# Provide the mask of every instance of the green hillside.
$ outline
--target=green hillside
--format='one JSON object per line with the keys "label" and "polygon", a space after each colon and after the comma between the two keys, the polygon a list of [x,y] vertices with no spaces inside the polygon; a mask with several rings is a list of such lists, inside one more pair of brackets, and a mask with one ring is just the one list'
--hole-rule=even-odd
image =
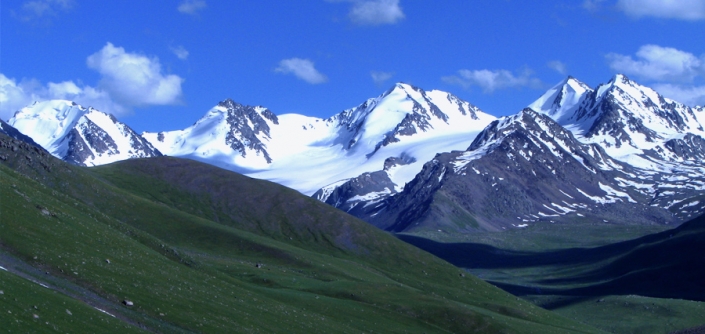
{"label": "green hillside", "polygon": [[91,169],[70,166],[25,143],[0,135],[0,266],[7,270],[0,270],[0,326],[14,332],[95,332],[142,331],[171,333],[186,332],[336,332],[446,332],[535,333],[600,332],[592,328],[525,302],[488,284],[435,257],[342,212],[273,183],[252,179],[192,161],[167,158],[128,161]]}

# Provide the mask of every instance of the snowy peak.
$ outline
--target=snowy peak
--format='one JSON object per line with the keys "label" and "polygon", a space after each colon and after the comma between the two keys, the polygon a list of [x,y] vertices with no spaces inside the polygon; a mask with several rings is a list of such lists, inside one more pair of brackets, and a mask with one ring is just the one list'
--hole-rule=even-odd
{"label": "snowy peak", "polygon": [[420,88],[404,83],[398,83],[377,98],[369,99],[357,107],[346,110],[327,120],[337,124],[341,129],[338,142],[343,143],[346,149],[366,150],[370,156],[383,147],[400,141],[405,137],[419,136],[434,130],[449,129],[454,132],[462,131],[463,126],[466,130],[474,127],[470,122],[489,117],[473,105],[449,93],[434,90],[427,92]]}
{"label": "snowy peak", "polygon": [[527,107],[536,111],[547,115],[560,123],[566,122],[575,115],[575,113],[587,95],[593,91],[588,85],[570,76],[550,89],[543,95]]}
{"label": "snowy peak", "polygon": [[146,132],[142,134],[160,150],[169,155],[197,157],[204,161],[215,157],[227,161],[241,160],[246,159],[252,164],[263,166],[272,163],[272,158],[267,150],[266,142],[271,139],[271,127],[279,124],[279,118],[267,108],[259,106],[246,106],[229,99],[220,102],[193,125],[183,130],[154,133]]}
{"label": "snowy peak", "polygon": [[572,133],[544,114],[535,111],[531,108],[526,108],[516,115],[505,117],[492,123],[478,135],[466,152],[460,155],[454,163],[456,172],[460,171],[471,161],[479,159],[498,150],[503,152],[512,157],[520,157],[528,161],[541,157],[541,161],[556,161],[556,170],[561,169],[560,164],[574,162],[593,172],[597,170],[612,170],[617,164],[610,158],[598,146],[583,144],[576,139]]}
{"label": "snowy peak", "polygon": [[52,101],[37,102],[16,112],[8,123],[24,134],[30,137],[38,144],[58,158],[80,165],[93,166],[133,158],[149,157],[162,155],[152,145],[126,125],[118,121],[115,117],[92,108],[86,108],[79,105],[74,102],[62,100],[50,100]]}
{"label": "snowy peak", "polygon": [[53,101],[35,102],[29,106],[21,109],[7,122],[11,125],[18,129],[19,131],[29,135],[40,145],[51,152],[62,150],[61,146],[64,139],[77,123],[89,110],[73,102],[64,100],[55,100]]}
{"label": "snowy peak", "polygon": [[585,106],[584,115],[596,115],[595,121],[585,135],[589,137],[605,134],[614,134],[612,122],[619,118],[619,123],[625,132],[632,134],[638,133],[644,136],[644,140],[652,142],[658,139],[665,139],[675,134],[695,131],[702,132],[703,128],[697,120],[692,108],[675,101],[665,98],[649,87],[642,86],[623,75],[616,75],[611,81],[597,88],[591,104]]}
{"label": "snowy peak", "polygon": [[651,150],[669,140],[682,137],[686,132],[702,135],[704,130],[697,117],[705,119],[695,108],[691,108],[675,101],[665,98],[652,89],[641,85],[618,73],[609,82],[600,85],[594,90],[575,79],[570,77],[549,90],[529,107],[549,116],[568,129],[581,140],[588,143],[598,143],[611,155],[617,158],[624,157],[634,154],[641,154],[646,150]]}

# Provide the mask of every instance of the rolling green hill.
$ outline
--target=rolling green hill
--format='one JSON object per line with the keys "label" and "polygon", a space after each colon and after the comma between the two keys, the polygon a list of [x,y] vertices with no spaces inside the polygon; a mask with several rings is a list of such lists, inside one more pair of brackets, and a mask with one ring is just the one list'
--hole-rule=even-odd
{"label": "rolling green hill", "polygon": [[195,162],[170,158],[131,160],[91,169],[69,165],[26,143],[0,135],[0,267],[0,327],[13,332],[94,332],[137,331],[173,333],[186,332],[336,332],[442,332],[537,333],[596,332],[600,331],[543,309],[500,290],[427,253],[338,210],[273,183],[253,179]]}

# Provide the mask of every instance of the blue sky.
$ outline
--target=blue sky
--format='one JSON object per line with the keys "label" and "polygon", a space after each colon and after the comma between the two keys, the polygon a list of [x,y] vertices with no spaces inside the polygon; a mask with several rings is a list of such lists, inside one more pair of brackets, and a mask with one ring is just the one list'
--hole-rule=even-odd
{"label": "blue sky", "polygon": [[438,89],[450,92],[497,116],[516,113],[569,74],[594,87],[619,72],[670,97],[690,105],[705,105],[705,0],[533,0],[448,0],[434,1],[402,0],[237,0],[112,1],[104,0],[2,0],[0,12],[0,118],[7,120],[18,109],[34,100],[65,98],[112,113],[139,132],[181,129],[192,124],[219,101],[229,98],[243,104],[266,106],[279,115],[290,112],[326,118],[382,93],[396,82],[407,82],[427,90]]}

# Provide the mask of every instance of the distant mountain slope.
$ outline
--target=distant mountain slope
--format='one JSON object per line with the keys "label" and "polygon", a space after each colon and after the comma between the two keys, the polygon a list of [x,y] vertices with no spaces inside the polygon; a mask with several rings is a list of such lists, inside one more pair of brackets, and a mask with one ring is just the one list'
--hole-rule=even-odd
{"label": "distant mountain slope", "polygon": [[276,115],[264,107],[244,106],[230,100],[222,101],[192,126],[183,130],[142,134],[165,155],[191,158],[254,177],[274,181],[309,195],[324,187],[329,188],[365,173],[383,170],[387,159],[399,159],[407,162],[385,171],[393,184],[390,191],[395,193],[421,169],[422,164],[438,152],[466,147],[480,130],[495,118],[451,94],[439,91],[425,91],[407,84],[398,84],[377,98],[369,99],[357,107],[346,110],[328,119],[322,119],[294,114]]}
{"label": "distant mountain slope", "polygon": [[400,194],[389,199],[381,208],[365,219],[382,228],[397,231],[431,230],[440,229],[447,231],[498,230],[523,227],[538,221],[618,221],[623,223],[644,221],[664,223],[673,223],[678,220],[668,211],[650,206],[651,198],[625,185],[638,184],[637,170],[608,156],[600,146],[593,144],[581,144],[574,136],[551,119],[530,109],[526,109],[517,115],[494,122],[479,135],[466,152],[442,153],[425,165],[423,170]]}
{"label": "distant mountain slope", "polygon": [[145,157],[150,157],[162,155],[152,145],[126,125],[120,122],[111,115],[104,113],[92,108],[85,108],[73,102],[61,100],[54,100],[35,103],[16,112],[8,123],[27,136],[32,137],[35,142],[60,159],[83,166],[94,166],[127,159]]}
{"label": "distant mountain slope", "polygon": [[[44,322],[60,314],[74,321],[61,323],[60,331],[79,331],[90,323],[110,318],[119,322],[106,325],[106,330],[135,325],[149,332],[284,332],[288,333],[397,331],[418,332],[554,333],[598,331],[533,306],[462,272],[454,267],[332,207],[271,182],[252,179],[194,161],[171,158],[134,159],[90,169],[69,165],[26,143],[0,134],[0,154],[7,158],[0,161],[0,213],[3,219],[0,225],[0,266],[4,267],[0,280],[8,284],[0,298],[11,311],[2,319],[18,320],[12,329],[23,332],[46,328]],[[28,305],[29,298],[15,294],[19,284],[4,278],[11,274],[37,283],[33,293],[50,289],[73,299],[77,303]],[[81,308],[79,313],[72,313],[79,302],[96,309]]]}

